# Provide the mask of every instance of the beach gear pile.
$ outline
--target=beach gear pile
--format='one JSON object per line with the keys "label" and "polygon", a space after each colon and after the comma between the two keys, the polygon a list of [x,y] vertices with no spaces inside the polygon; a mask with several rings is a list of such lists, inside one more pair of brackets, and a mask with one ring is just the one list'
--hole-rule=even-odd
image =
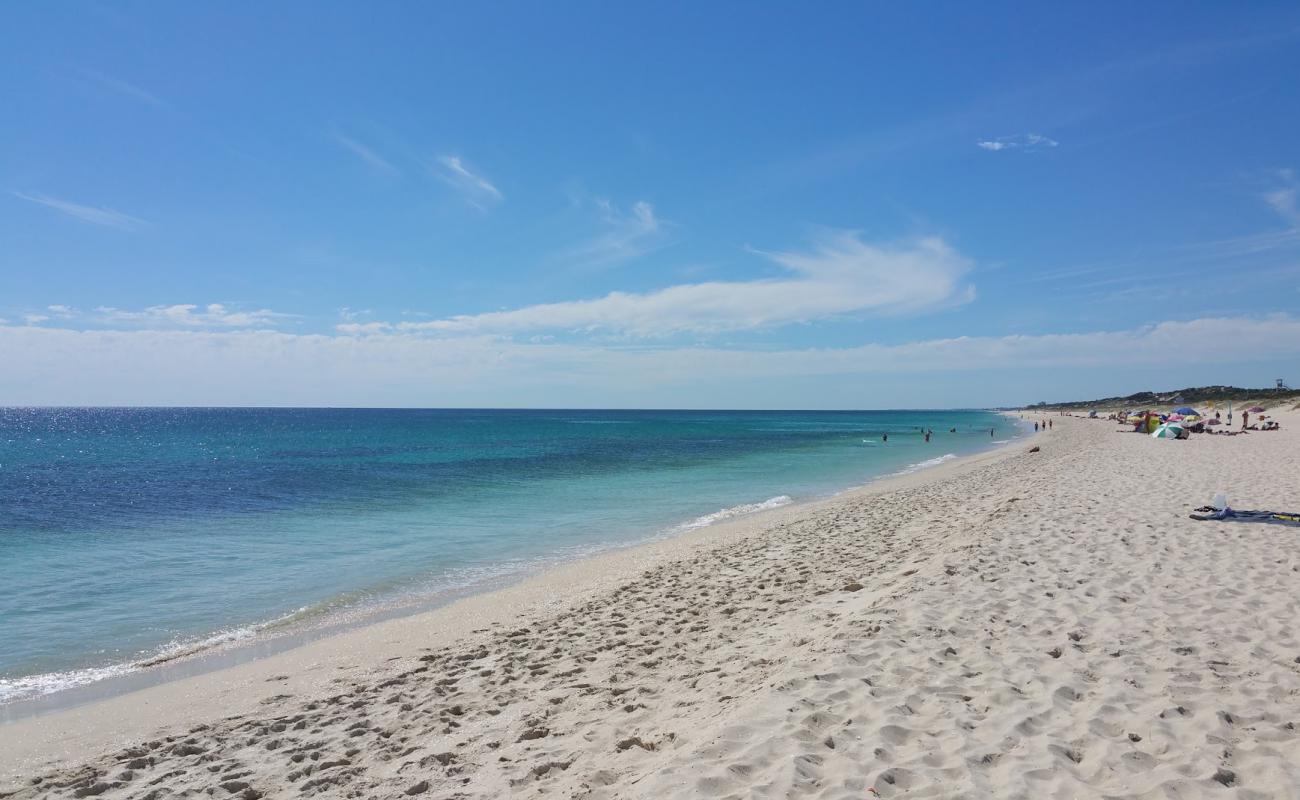
{"label": "beach gear pile", "polygon": [[[1188,439],[1191,433],[1226,433],[1211,429],[1226,424],[1216,416],[1208,418],[1201,412],[1189,406],[1181,406],[1164,413],[1151,410],[1125,410],[1111,416],[1122,424],[1132,425],[1134,432],[1144,433],[1159,439]],[[1249,415],[1254,415],[1251,421],[1256,423],[1242,430],[1278,430],[1280,425],[1263,413],[1266,409],[1257,405],[1243,411],[1243,424]],[[1230,406],[1228,410],[1230,424],[1232,411]]]}

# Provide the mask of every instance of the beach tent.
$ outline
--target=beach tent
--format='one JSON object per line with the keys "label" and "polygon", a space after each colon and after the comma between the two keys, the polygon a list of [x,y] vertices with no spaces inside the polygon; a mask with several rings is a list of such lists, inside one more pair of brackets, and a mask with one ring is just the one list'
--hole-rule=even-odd
{"label": "beach tent", "polygon": [[1184,434],[1184,429],[1180,426],[1176,424],[1165,424],[1160,426],[1150,435],[1154,438],[1167,439],[1172,439],[1183,438]]}

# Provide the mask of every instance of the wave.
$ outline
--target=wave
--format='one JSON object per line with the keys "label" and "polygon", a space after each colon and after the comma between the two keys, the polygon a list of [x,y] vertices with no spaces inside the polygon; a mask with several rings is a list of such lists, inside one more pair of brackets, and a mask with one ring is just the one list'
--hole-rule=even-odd
{"label": "wave", "polygon": [[174,639],[151,653],[134,660],[116,664],[34,674],[10,678],[0,677],[0,704],[22,699],[28,699],[86,685],[110,678],[118,677],[222,647],[251,640],[263,632],[293,621],[309,609],[304,608],[264,622],[222,630],[204,637],[189,639]]}
{"label": "wave", "polygon": [[934,467],[946,462],[957,458],[957,454],[949,453],[941,456],[916,463],[892,474],[894,476],[899,476],[912,474],[927,469]]}
{"label": "wave", "polygon": [[780,495],[758,503],[743,504],[723,509],[697,518],[677,526],[676,531],[681,532],[702,528],[722,521],[736,517],[781,507],[792,503],[793,499],[786,495]]}
{"label": "wave", "polygon": [[107,666],[78,669],[59,672],[43,673],[13,678],[0,678],[0,703],[40,696],[92,683],[132,672],[140,668],[137,664],[128,663]]}

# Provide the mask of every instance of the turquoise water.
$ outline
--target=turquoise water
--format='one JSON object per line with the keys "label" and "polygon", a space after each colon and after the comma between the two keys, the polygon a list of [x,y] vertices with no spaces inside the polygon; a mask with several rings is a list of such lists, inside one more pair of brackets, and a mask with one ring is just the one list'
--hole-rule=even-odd
{"label": "turquoise water", "polygon": [[[749,412],[255,409],[0,409],[0,633],[0,702],[47,693],[139,669],[142,662],[434,601],[451,593],[508,581],[553,563],[848,488],[876,477],[978,451],[1020,434],[1007,419],[987,412]],[[935,430],[927,444],[917,427]]]}

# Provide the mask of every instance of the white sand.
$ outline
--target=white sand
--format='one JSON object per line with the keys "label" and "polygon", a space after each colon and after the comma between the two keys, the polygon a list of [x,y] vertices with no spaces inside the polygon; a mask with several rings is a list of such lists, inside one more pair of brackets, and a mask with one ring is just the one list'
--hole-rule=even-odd
{"label": "white sand", "polygon": [[1188,520],[1186,513],[1223,489],[1234,507],[1300,511],[1300,414],[1290,413],[1281,432],[1167,441],[1117,432],[1114,423],[1054,417],[1056,429],[1016,448],[885,483],[829,502],[776,512],[568,567],[513,589],[341,635],[256,662],[0,728],[0,796],[214,797],[699,797],[1300,797],[1300,528]]}

